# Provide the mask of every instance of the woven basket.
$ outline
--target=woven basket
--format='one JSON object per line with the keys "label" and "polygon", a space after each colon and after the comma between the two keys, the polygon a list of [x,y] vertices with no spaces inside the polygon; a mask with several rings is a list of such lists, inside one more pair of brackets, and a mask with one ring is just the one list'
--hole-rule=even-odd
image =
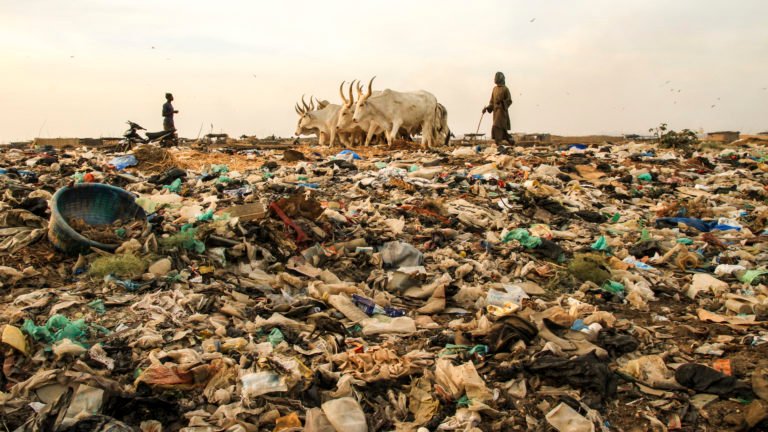
{"label": "woven basket", "polygon": [[60,188],[54,195],[51,204],[52,213],[49,224],[48,237],[55,247],[61,251],[70,254],[89,252],[92,247],[111,252],[118,248],[120,244],[106,244],[88,239],[76,231],[69,225],[68,221],[80,219],[91,225],[103,225],[110,224],[119,219],[126,222],[137,219],[145,219],[146,215],[143,209],[135,203],[135,197],[123,189],[108,185],[95,183],[84,183],[69,187]]}

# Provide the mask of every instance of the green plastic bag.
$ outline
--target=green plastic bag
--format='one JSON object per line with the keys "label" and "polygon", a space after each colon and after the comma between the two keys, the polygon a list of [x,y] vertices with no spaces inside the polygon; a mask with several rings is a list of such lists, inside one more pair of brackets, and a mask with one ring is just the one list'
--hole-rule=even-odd
{"label": "green plastic bag", "polygon": [[34,340],[45,342],[51,344],[64,339],[69,339],[82,345],[82,341],[87,337],[87,331],[88,327],[83,319],[72,321],[62,315],[57,314],[50,317],[45,325],[37,326],[32,320],[26,319],[21,328],[23,332],[31,336]]}
{"label": "green plastic bag", "polygon": [[201,253],[205,252],[205,244],[202,242],[196,239],[196,234],[197,230],[190,224],[186,224],[181,228],[180,232],[169,237],[160,239],[160,244],[165,248],[183,247],[185,249],[194,251],[197,253]]}
{"label": "green plastic bag", "polygon": [[162,187],[168,190],[173,193],[179,193],[181,190],[181,186],[182,182],[180,178],[175,179],[170,185],[166,185]]}
{"label": "green plastic bag", "polygon": [[676,242],[685,245],[689,245],[693,244],[693,240],[692,240],[688,238],[680,238],[676,240]]}
{"label": "green plastic bag", "polygon": [[644,173],[637,176],[638,180],[649,182],[651,182],[653,179],[651,174],[649,173]]}
{"label": "green plastic bag", "polygon": [[281,343],[283,340],[284,342],[284,337],[283,333],[278,329],[280,328],[273,328],[267,337],[267,339],[272,345],[274,347]]}
{"label": "green plastic bag", "polygon": [[208,221],[212,219],[213,219],[213,211],[214,210],[210,209],[209,210],[197,216],[196,219],[199,221]]}
{"label": "green plastic bag", "polygon": [[605,291],[615,294],[619,295],[623,295],[625,291],[624,285],[616,281],[608,280],[603,284],[601,288]]}
{"label": "green plastic bag", "polygon": [[229,170],[228,166],[223,164],[215,164],[211,165],[211,172],[215,174],[227,173]]}
{"label": "green plastic bag", "polygon": [[91,308],[95,311],[100,314],[102,314],[106,313],[106,308],[104,303],[102,299],[98,299],[88,303],[87,306]]}
{"label": "green plastic bag", "polygon": [[738,279],[743,283],[752,284],[757,279],[763,275],[768,274],[768,270],[764,269],[755,269],[753,270],[748,270],[738,275]]}
{"label": "green plastic bag", "polygon": [[512,240],[516,240],[527,249],[533,249],[539,246],[542,242],[540,237],[530,235],[530,234],[527,230],[522,228],[517,229],[513,230],[504,235],[502,241],[506,243]]}
{"label": "green plastic bag", "polygon": [[598,251],[607,251],[611,248],[610,247],[607,243],[607,238],[606,240],[605,236],[600,236],[591,246],[592,249]]}

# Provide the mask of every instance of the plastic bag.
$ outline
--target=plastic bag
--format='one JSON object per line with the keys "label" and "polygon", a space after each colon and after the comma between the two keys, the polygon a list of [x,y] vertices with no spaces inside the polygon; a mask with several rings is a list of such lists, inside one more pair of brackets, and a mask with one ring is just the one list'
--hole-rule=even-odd
{"label": "plastic bag", "polygon": [[242,394],[245,399],[248,399],[269,393],[276,392],[287,391],[288,388],[283,378],[279,375],[275,373],[266,371],[247,374],[241,377],[242,385]]}
{"label": "plastic bag", "polygon": [[163,188],[173,193],[179,193],[181,189],[181,186],[182,182],[181,178],[177,178],[169,185],[164,185]]}
{"label": "plastic bag", "polygon": [[138,161],[136,157],[132,154],[127,155],[119,156],[112,159],[109,163],[110,165],[114,166],[117,171],[120,171],[128,167],[137,165]]}
{"label": "plastic bag", "polygon": [[338,153],[335,158],[337,159],[348,160],[348,161],[355,160],[362,160],[362,159],[358,154],[351,150],[347,149],[346,149]]}
{"label": "plastic bag", "polygon": [[329,422],[337,431],[352,432],[367,432],[368,428],[365,415],[362,409],[357,401],[350,397],[345,397],[326,402],[322,404],[322,409]]}
{"label": "plastic bag", "polygon": [[89,328],[83,319],[72,321],[62,315],[57,314],[50,317],[45,325],[38,326],[31,320],[27,319],[23,324],[21,330],[25,333],[31,336],[34,340],[48,343],[52,343],[60,341],[64,339],[69,339],[75,342],[80,343],[87,335],[86,330]]}
{"label": "plastic bag", "polygon": [[542,242],[540,237],[532,236],[527,230],[522,228],[519,228],[514,230],[510,231],[503,235],[502,242],[506,243],[512,240],[516,240],[527,249],[532,249],[538,247]]}

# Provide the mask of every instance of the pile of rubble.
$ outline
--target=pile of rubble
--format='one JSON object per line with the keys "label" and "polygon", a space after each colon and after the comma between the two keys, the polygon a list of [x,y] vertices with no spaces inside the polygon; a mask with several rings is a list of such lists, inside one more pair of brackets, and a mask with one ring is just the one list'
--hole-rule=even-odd
{"label": "pile of rubble", "polygon": [[[145,148],[124,156],[92,150],[0,149],[0,361],[0,423],[9,431],[422,431],[556,430],[566,432],[625,430],[762,430],[768,426],[768,290],[766,286],[767,159],[761,146],[746,143],[687,151],[662,150],[649,143],[512,148],[490,146],[437,148],[427,151],[409,147],[344,150],[304,147],[287,150],[218,151],[207,155],[188,149]],[[86,215],[62,216],[52,210],[55,191],[102,183],[129,191],[143,211],[141,220],[118,218],[94,227]],[[84,237],[114,246],[108,250],[85,244],[78,254],[54,248],[52,223],[65,223]]]}

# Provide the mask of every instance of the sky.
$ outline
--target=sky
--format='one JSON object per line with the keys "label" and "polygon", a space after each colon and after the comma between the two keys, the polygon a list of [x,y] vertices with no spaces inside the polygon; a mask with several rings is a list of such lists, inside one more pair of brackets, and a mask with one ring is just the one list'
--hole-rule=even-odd
{"label": "sky", "polygon": [[[384,1],[256,1],[134,0],[0,1],[0,143],[42,137],[120,137],[129,119],[151,130],[162,130],[161,108],[166,91],[175,95],[176,124],[181,136],[192,138],[209,133],[293,136],[297,119],[293,106],[303,93],[339,103],[338,86],[343,80],[376,78],[373,90],[430,91],[447,108],[449,125],[457,136],[475,131],[493,87],[494,72],[503,70],[514,101],[510,111],[513,132],[566,134],[570,135],[643,133],[663,122],[674,129],[735,130],[752,133],[768,130],[768,3],[764,0],[714,1],[708,0],[456,1],[452,0]],[[480,130],[490,134],[491,118],[483,117]]]}

